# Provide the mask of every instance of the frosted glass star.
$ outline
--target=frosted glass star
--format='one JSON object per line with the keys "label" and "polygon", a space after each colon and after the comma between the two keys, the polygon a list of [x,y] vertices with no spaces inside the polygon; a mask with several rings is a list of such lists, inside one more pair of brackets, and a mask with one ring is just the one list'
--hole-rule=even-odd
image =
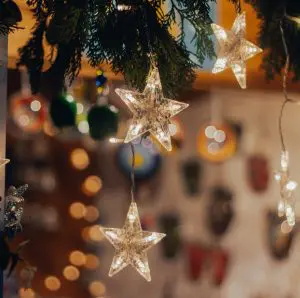
{"label": "frosted glass star", "polygon": [[109,273],[110,277],[114,275],[129,265],[133,266],[146,280],[150,282],[151,278],[147,255],[146,252],[153,246],[166,236],[165,234],[153,232],[143,231],[141,227],[138,211],[136,203],[132,202],[129,209],[125,223],[122,229],[110,228],[100,228],[102,232],[107,239],[115,248],[116,252],[111,265]]}
{"label": "frosted glass star", "polygon": [[7,159],[0,158],[0,168],[9,163],[10,161],[11,160]]}
{"label": "frosted glass star", "polygon": [[280,183],[280,199],[278,203],[278,215],[281,217],[286,216],[288,224],[291,226],[295,226],[295,203],[294,192],[298,186],[298,183],[295,181],[290,179],[289,170],[289,155],[287,151],[281,151],[281,164],[280,171],[275,172],[274,177],[276,181]]}
{"label": "frosted glass star", "polygon": [[143,93],[122,89],[116,89],[115,91],[126,104],[133,114],[133,117],[126,137],[124,142],[128,143],[149,131],[168,151],[172,151],[171,137],[169,129],[170,119],[188,107],[188,104],[165,98],[162,91],[162,87],[159,72],[156,67],[152,67],[147,78],[146,86]]}
{"label": "frosted glass star", "polygon": [[246,89],[246,65],[245,61],[251,58],[263,50],[245,39],[246,23],[246,13],[244,12],[237,16],[231,30],[228,31],[216,24],[211,24],[212,28],[220,46],[220,49],[217,60],[212,71],[214,73],[218,73],[230,67],[235,75],[238,82],[241,88]]}

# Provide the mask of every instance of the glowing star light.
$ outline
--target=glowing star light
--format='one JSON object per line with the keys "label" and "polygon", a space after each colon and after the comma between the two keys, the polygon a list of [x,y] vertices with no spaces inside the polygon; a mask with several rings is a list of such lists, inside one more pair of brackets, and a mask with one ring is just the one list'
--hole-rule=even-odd
{"label": "glowing star light", "polygon": [[129,209],[125,223],[122,229],[108,228],[101,228],[102,232],[109,242],[113,245],[116,250],[109,273],[110,277],[114,275],[129,265],[133,266],[147,281],[151,281],[150,268],[149,270],[148,260],[146,252],[153,246],[158,243],[161,239],[165,237],[165,234],[153,232],[143,231],[141,227],[138,211],[136,203],[132,202]]}
{"label": "glowing star light", "polygon": [[116,92],[126,104],[134,115],[130,125],[127,135],[124,142],[128,143],[149,131],[168,151],[172,151],[171,136],[169,129],[170,119],[188,107],[188,104],[168,99],[163,96],[159,72],[157,67],[152,67],[148,76],[145,89],[143,93],[136,92],[122,89],[115,89]]}
{"label": "glowing star light", "polygon": [[0,158],[0,168],[9,163],[10,161],[11,160],[7,159]]}
{"label": "glowing star light", "polygon": [[246,23],[246,14],[245,12],[237,16],[231,30],[229,32],[220,26],[215,24],[211,25],[215,35],[219,43],[220,47],[220,51],[216,62],[212,71],[214,73],[218,73],[230,67],[234,73],[239,84],[244,90],[246,87],[246,65],[245,61],[251,58],[263,50],[245,39]]}
{"label": "glowing star light", "polygon": [[280,199],[278,203],[278,215],[281,217],[286,216],[288,223],[291,227],[295,225],[296,218],[295,217],[295,203],[294,192],[298,185],[298,183],[290,179],[289,172],[289,156],[287,151],[281,151],[281,166],[280,171],[276,172],[274,175],[275,180],[279,182],[280,186]]}

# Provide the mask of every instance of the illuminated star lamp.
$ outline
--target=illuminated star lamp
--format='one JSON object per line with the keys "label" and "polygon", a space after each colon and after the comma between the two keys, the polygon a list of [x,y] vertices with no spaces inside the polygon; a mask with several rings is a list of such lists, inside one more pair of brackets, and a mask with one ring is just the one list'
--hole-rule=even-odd
{"label": "illuminated star lamp", "polygon": [[244,89],[246,88],[246,60],[250,59],[262,51],[263,50],[245,39],[246,25],[246,13],[244,12],[237,16],[231,30],[227,31],[222,27],[216,24],[211,25],[218,42],[220,46],[220,49],[217,60],[212,71],[214,73],[218,73],[223,71],[228,68],[231,68],[241,88]]}
{"label": "illuminated star lamp", "polygon": [[115,91],[121,98],[131,111],[134,114],[126,137],[124,142],[127,143],[132,141],[148,132],[158,140],[168,151],[172,151],[171,138],[171,134],[169,129],[170,119],[188,107],[188,104],[165,98],[162,91],[162,87],[159,72],[157,67],[152,66],[149,73],[146,83],[146,86],[143,93],[122,89],[116,89]]}

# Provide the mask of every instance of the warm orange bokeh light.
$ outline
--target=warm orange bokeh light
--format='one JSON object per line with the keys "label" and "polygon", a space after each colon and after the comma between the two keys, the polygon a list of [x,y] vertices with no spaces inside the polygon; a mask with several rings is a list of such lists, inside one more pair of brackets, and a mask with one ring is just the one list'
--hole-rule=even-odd
{"label": "warm orange bokeh light", "polygon": [[86,257],[86,261],[85,265],[84,265],[86,269],[93,270],[94,270],[99,267],[100,263],[100,261],[98,257],[92,254],[87,254]]}
{"label": "warm orange bokeh light", "polygon": [[57,277],[53,276],[49,276],[45,279],[44,283],[46,288],[50,290],[51,291],[55,291],[59,290],[61,286],[61,282],[60,281]]}
{"label": "warm orange bokeh light", "polygon": [[100,296],[104,294],[106,290],[106,288],[104,284],[102,282],[98,281],[94,281],[89,284],[89,291],[91,295],[96,296]]}
{"label": "warm orange bokeh light", "polygon": [[84,217],[86,213],[86,208],[83,203],[77,202],[75,202],[70,205],[69,212],[72,217],[76,219],[80,219]]}
{"label": "warm orange bokeh light", "polygon": [[80,251],[72,251],[69,256],[69,260],[72,265],[78,266],[82,266],[84,265],[86,261],[86,257],[85,254]]}
{"label": "warm orange bokeh light", "polygon": [[99,192],[102,187],[102,181],[99,177],[95,176],[88,176],[85,180],[82,185],[82,190],[85,195],[89,196],[93,196],[98,192]]}
{"label": "warm orange bokeh light", "polygon": [[90,162],[89,157],[87,153],[84,149],[78,148],[76,148],[71,152],[70,157],[71,162],[74,168],[79,170],[83,170],[87,168]]}
{"label": "warm orange bokeh light", "polygon": [[86,213],[84,217],[88,222],[92,222],[96,221],[99,217],[99,213],[98,209],[94,206],[90,205],[92,206],[87,206],[86,209]]}
{"label": "warm orange bokeh light", "polygon": [[80,275],[80,273],[78,269],[76,267],[72,266],[66,266],[63,271],[63,274],[66,279],[70,281],[74,281],[78,279]]}

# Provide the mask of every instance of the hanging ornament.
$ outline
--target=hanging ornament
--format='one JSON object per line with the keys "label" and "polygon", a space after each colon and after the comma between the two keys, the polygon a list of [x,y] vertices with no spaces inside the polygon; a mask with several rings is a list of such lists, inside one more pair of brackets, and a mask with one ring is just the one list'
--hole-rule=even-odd
{"label": "hanging ornament", "polygon": [[16,125],[23,131],[30,134],[35,134],[41,131],[46,120],[47,114],[47,108],[45,100],[41,96],[28,94],[18,93],[10,98],[9,103],[9,110],[13,120]]}
{"label": "hanging ornament", "polygon": [[118,131],[118,126],[119,118],[118,109],[112,105],[109,105],[107,96],[109,91],[107,83],[107,79],[104,74],[102,70],[97,70],[96,75],[97,101],[97,103],[92,107],[88,113],[87,119],[89,127],[90,136],[96,140],[103,140],[109,137],[115,136]]}
{"label": "hanging ornament", "polygon": [[76,122],[77,106],[75,101],[72,95],[70,95],[62,94],[52,99],[52,101],[50,105],[50,114],[52,121],[56,127],[61,129],[63,128],[70,127],[74,127]]}
{"label": "hanging ornament", "polygon": [[286,41],[285,36],[282,25],[282,22],[280,22],[280,29],[282,41],[286,56],[286,61],[282,79],[282,87],[284,98],[281,108],[279,116],[279,132],[281,144],[281,153],[280,170],[277,172],[275,172],[274,178],[280,185],[280,199],[278,203],[278,214],[280,217],[285,216],[290,227],[294,227],[296,220],[295,209],[296,201],[294,196],[294,192],[298,186],[297,182],[290,179],[289,170],[289,154],[286,147],[283,134],[282,123],[283,113],[286,105],[290,100],[288,96],[287,85],[288,74],[290,66],[290,58]]}
{"label": "hanging ornament", "polygon": [[245,39],[246,23],[246,13],[244,12],[237,16],[231,30],[228,31],[216,24],[211,25],[215,35],[219,43],[220,47],[220,51],[216,62],[212,71],[213,73],[217,73],[221,72],[230,67],[235,75],[236,78],[241,88],[246,89],[246,60],[250,59],[262,51],[263,50]]}
{"label": "hanging ornament", "polygon": [[198,159],[192,158],[185,161],[182,165],[182,171],[183,181],[186,192],[189,196],[196,196],[202,191],[202,187],[199,185],[202,178],[202,175],[203,169]]}
{"label": "hanging ornament", "polygon": [[202,158],[208,161],[218,163],[223,162],[229,159],[236,153],[237,145],[237,137],[231,125],[227,123],[218,124],[214,124],[210,123],[209,125],[206,125],[201,128],[198,137],[198,151]]}
{"label": "hanging ornament", "polygon": [[211,194],[211,198],[209,201],[207,216],[207,224],[210,231],[214,236],[219,237],[223,236],[228,229],[232,220],[234,216],[233,195],[231,191],[223,187],[217,186],[212,190]]}
{"label": "hanging ornament", "polygon": [[[135,150],[135,170],[134,168],[135,177],[139,180],[147,180],[153,177],[157,173],[160,168],[162,160],[161,156],[158,151],[154,147],[150,150],[142,144],[138,143],[139,144],[134,144]],[[117,148],[117,161],[120,168],[128,177],[131,173],[132,161],[131,150],[129,144],[123,144]]]}
{"label": "hanging ornament", "polygon": [[280,196],[281,198],[278,203],[278,215],[281,217],[285,215],[290,226],[294,226],[296,218],[295,217],[295,201],[294,192],[298,185],[298,183],[290,179],[289,170],[289,156],[287,151],[283,151],[281,154],[281,166],[280,170],[274,174],[275,181],[279,182],[280,188]]}
{"label": "hanging ornament", "polygon": [[21,228],[21,221],[23,213],[23,209],[24,201],[23,195],[29,186],[27,184],[17,188],[13,186],[11,186],[8,190],[8,191],[7,195],[5,199],[5,211],[4,218],[5,228],[12,231],[15,231]]}
{"label": "hanging ornament", "polygon": [[129,209],[125,223],[122,229],[108,228],[101,228],[102,232],[109,242],[113,245],[116,250],[116,254],[112,263],[109,274],[110,277],[114,275],[129,265],[133,266],[138,272],[142,276],[148,281],[151,282],[151,277],[148,262],[148,258],[146,253],[149,249],[160,241],[165,237],[165,234],[153,232],[143,231],[141,227],[137,206],[135,202],[132,202]]}
{"label": "hanging ornament", "polygon": [[127,143],[148,132],[156,138],[168,151],[172,151],[171,138],[171,134],[169,129],[170,119],[188,107],[188,104],[168,99],[163,96],[159,72],[157,67],[152,66],[149,73],[146,83],[146,86],[143,93],[122,89],[116,89],[115,91],[121,98],[132,112],[133,116],[127,135],[124,142]]}
{"label": "hanging ornament", "polygon": [[118,113],[115,108],[108,105],[96,105],[91,108],[88,114],[87,120],[88,122],[90,135],[93,139],[98,140],[103,140],[108,137],[116,135],[118,128]]}
{"label": "hanging ornament", "polygon": [[10,161],[11,160],[7,159],[0,158],[0,168],[9,163]]}
{"label": "hanging ornament", "polygon": [[252,190],[258,193],[261,193],[267,190],[269,182],[269,162],[267,158],[263,155],[261,154],[254,154],[247,158],[247,171],[248,181],[250,186]]}

